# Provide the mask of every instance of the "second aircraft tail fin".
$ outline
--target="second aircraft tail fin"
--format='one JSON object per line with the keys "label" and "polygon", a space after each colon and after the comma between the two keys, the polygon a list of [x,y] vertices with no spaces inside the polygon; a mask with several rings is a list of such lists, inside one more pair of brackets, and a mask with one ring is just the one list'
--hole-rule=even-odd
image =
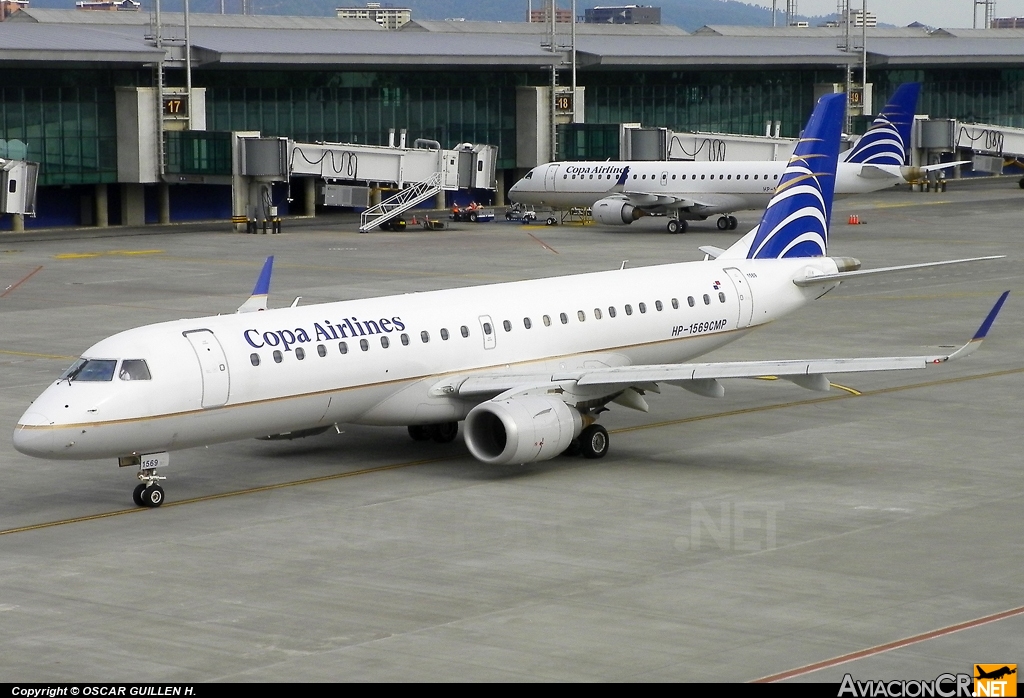
{"label": "second aircraft tail fin", "polygon": [[865,133],[856,144],[845,156],[845,162],[876,165],[890,165],[901,166],[905,164],[910,142],[911,132],[921,87],[921,83],[914,82],[901,84]]}

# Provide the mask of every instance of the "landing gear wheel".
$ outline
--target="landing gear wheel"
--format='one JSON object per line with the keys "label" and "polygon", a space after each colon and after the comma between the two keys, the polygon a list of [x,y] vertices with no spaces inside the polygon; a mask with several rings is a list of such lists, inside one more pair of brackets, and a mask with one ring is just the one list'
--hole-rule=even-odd
{"label": "landing gear wheel", "polygon": [[579,438],[576,438],[571,441],[569,445],[561,454],[563,456],[571,457],[580,455],[582,448]]}
{"label": "landing gear wheel", "polygon": [[728,221],[728,230],[735,230],[738,226],[738,221],[736,217],[731,215],[727,217]]}
{"label": "landing gear wheel", "polygon": [[456,437],[458,433],[458,422],[450,422],[434,425],[432,437],[435,442],[440,443],[448,443],[453,441]]}
{"label": "landing gear wheel", "polygon": [[602,458],[607,454],[609,446],[609,439],[607,431],[604,427],[598,424],[593,424],[583,430],[579,438],[581,449],[581,453],[585,458],[592,459]]}
{"label": "landing gear wheel", "polygon": [[142,501],[144,506],[155,508],[160,506],[164,500],[164,489],[158,485],[152,485],[152,486],[145,488],[141,496]]}
{"label": "landing gear wheel", "polygon": [[138,506],[145,506],[143,499],[143,493],[146,488],[146,483],[140,483],[133,491],[133,499],[134,503]]}
{"label": "landing gear wheel", "polygon": [[717,229],[724,231],[729,228],[730,223],[727,216],[721,216],[717,221]]}
{"label": "landing gear wheel", "polygon": [[667,232],[670,234],[674,234],[685,233],[687,226],[686,222],[675,219],[670,219],[667,224]]}
{"label": "landing gear wheel", "polygon": [[433,434],[432,426],[427,425],[411,425],[407,427],[410,437],[415,441],[426,441],[431,439]]}
{"label": "landing gear wheel", "polygon": [[546,225],[551,226],[553,226],[557,224],[557,222],[556,218],[552,217],[548,217],[546,220]]}

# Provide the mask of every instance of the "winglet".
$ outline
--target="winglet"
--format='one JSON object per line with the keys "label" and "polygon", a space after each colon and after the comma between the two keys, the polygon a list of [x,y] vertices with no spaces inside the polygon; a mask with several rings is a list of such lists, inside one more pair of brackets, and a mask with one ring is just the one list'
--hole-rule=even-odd
{"label": "winglet", "polygon": [[985,338],[1007,298],[1010,292],[1008,289],[1001,295],[972,339],[972,341],[980,341]]}
{"label": "winglet", "polygon": [[620,174],[616,182],[608,191],[611,192],[621,192],[628,177],[630,167],[626,166]]}
{"label": "winglet", "polygon": [[[1003,293],[996,302],[981,325],[978,330],[969,342],[961,347],[944,359],[946,361],[961,358],[974,352],[980,345],[987,335],[1009,294],[1009,290]],[[943,361],[936,361],[937,364]]]}
{"label": "winglet", "polygon": [[267,306],[274,256],[269,256],[265,263],[250,297],[238,308],[237,313],[243,313],[267,310]]}

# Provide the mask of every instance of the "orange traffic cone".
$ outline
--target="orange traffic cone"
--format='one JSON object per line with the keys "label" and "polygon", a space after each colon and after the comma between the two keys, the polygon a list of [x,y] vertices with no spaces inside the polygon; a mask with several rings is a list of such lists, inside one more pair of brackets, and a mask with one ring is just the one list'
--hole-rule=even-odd
{"label": "orange traffic cone", "polygon": [[410,223],[412,225],[418,225],[417,219],[415,215],[414,215],[411,220]]}
{"label": "orange traffic cone", "polygon": [[859,216],[856,214],[852,214],[849,216],[848,223],[850,225],[855,225],[859,224]]}

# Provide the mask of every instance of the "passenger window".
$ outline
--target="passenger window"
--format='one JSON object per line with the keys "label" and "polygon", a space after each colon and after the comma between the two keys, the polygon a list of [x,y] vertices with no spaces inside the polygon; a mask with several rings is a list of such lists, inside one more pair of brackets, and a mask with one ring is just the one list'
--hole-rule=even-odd
{"label": "passenger window", "polygon": [[445,328],[440,329],[440,333],[442,340],[447,341],[449,338],[449,333],[447,329]]}
{"label": "passenger window", "polygon": [[749,175],[744,175],[744,180],[749,180]]}
{"label": "passenger window", "polygon": [[641,302],[638,306],[641,314],[647,313],[646,312],[647,308],[645,303]]}
{"label": "passenger window", "polygon": [[724,292],[719,292],[718,295],[719,299],[721,303],[725,303],[726,302],[726,298]]}
{"label": "passenger window", "polygon": [[594,311],[594,317],[599,320],[602,319],[602,312],[600,308],[595,308]]}
{"label": "passenger window", "polygon": [[677,309],[679,308],[679,304],[678,299],[674,298],[671,301],[672,307],[673,309]]}
{"label": "passenger window", "polygon": [[425,344],[429,342],[429,334],[428,332],[424,330],[425,331],[421,331],[421,342]]}
{"label": "passenger window", "polygon": [[703,300],[705,304],[706,305],[710,305],[710,298],[708,294],[704,294],[703,296]]}
{"label": "passenger window", "polygon": [[317,351],[319,356],[322,357],[326,357],[327,351],[325,345],[321,344],[320,343],[317,347]]}
{"label": "passenger window", "polygon": [[347,344],[345,341],[339,343],[339,349],[340,353],[344,355],[348,353],[348,349]]}
{"label": "passenger window", "polygon": [[690,296],[687,298],[688,304],[691,308],[695,306],[695,301],[694,297]]}
{"label": "passenger window", "polygon": [[506,332],[510,332],[512,328],[512,325],[510,321],[506,320],[503,321],[503,326]]}
{"label": "passenger window", "polygon": [[529,330],[532,326],[532,322],[529,317],[524,317],[523,321],[524,323],[524,327]]}
{"label": "passenger window", "polygon": [[[461,330],[460,328],[461,333],[464,338],[468,338],[469,336],[469,330],[467,326],[461,326]],[[487,333],[490,334],[490,332]]]}
{"label": "passenger window", "polygon": [[705,179],[705,175],[703,173],[701,176],[701,180],[704,180]]}
{"label": "passenger window", "polygon": [[400,336],[402,345],[404,346],[408,346],[410,342],[410,339],[408,335],[409,334],[403,333]]}
{"label": "passenger window", "polygon": [[277,363],[281,363],[283,359],[283,356],[281,351],[276,349],[273,353],[273,358],[276,364]]}
{"label": "passenger window", "polygon": [[298,346],[295,350],[295,355],[298,360],[303,360],[305,357],[305,352],[303,348],[299,347]]}
{"label": "passenger window", "polygon": [[656,310],[659,311],[659,312],[663,310],[663,305],[661,301],[657,300],[655,303]]}
{"label": "passenger window", "polygon": [[[491,335],[493,330],[490,323],[485,322],[483,325],[483,330],[486,335]],[[468,331],[467,329],[467,333],[464,333],[464,336],[467,336]]]}
{"label": "passenger window", "polygon": [[615,318],[616,316],[616,310],[614,306],[609,306],[608,311],[608,313],[611,318]]}
{"label": "passenger window", "polygon": [[122,361],[119,377],[122,380],[151,380],[151,375],[145,360],[131,359],[127,359]]}
{"label": "passenger window", "polygon": [[585,312],[581,310],[580,309],[577,313],[578,320],[581,322],[585,322],[586,318]]}
{"label": "passenger window", "polygon": [[389,348],[390,342],[388,337],[386,336],[381,336],[380,340],[382,348]]}
{"label": "passenger window", "polygon": [[564,313],[560,313],[559,317],[562,324],[567,324],[568,320],[567,315],[563,312]]}
{"label": "passenger window", "polygon": [[551,321],[550,316],[546,315],[542,316],[543,324],[547,327],[551,326]]}
{"label": "passenger window", "polygon": [[260,366],[260,356],[256,353],[251,353],[250,358],[251,364],[255,367]]}
{"label": "passenger window", "polygon": [[631,315],[632,313],[632,306],[628,304],[627,303],[624,307],[627,316]]}
{"label": "passenger window", "polygon": [[363,352],[368,351],[368,341],[365,339],[361,339],[360,342],[360,347]]}

